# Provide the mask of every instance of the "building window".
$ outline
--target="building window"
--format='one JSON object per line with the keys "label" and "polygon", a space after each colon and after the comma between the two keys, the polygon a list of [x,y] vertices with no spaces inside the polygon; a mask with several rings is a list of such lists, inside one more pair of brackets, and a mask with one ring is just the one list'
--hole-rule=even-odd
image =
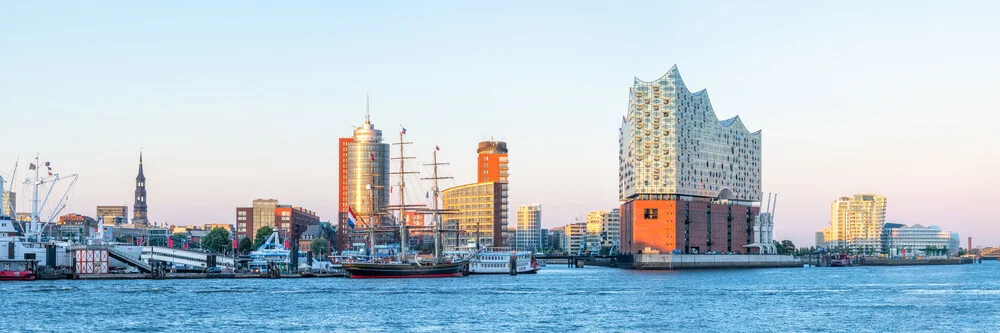
{"label": "building window", "polygon": [[658,209],[652,208],[654,209],[644,209],[644,219],[657,219],[658,217]]}

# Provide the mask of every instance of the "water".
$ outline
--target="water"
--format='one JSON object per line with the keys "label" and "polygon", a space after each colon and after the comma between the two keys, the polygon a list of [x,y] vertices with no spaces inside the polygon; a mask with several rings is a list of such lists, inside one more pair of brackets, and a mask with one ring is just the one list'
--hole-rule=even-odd
{"label": "water", "polygon": [[266,279],[0,282],[0,331],[177,331],[230,332],[281,331],[454,332],[488,331],[499,332],[535,331],[648,332],[768,332],[772,331],[901,332],[1000,332],[1000,263],[953,266],[869,267],[691,271],[630,271],[596,267],[573,269],[553,265],[534,276],[473,276],[464,278],[380,280],[328,279]]}

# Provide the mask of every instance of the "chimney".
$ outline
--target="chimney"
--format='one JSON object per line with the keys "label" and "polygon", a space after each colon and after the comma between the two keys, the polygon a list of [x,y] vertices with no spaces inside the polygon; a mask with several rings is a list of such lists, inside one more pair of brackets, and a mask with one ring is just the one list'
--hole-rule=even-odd
{"label": "chimney", "polygon": [[972,236],[968,237],[968,247],[966,251],[971,252],[972,248]]}

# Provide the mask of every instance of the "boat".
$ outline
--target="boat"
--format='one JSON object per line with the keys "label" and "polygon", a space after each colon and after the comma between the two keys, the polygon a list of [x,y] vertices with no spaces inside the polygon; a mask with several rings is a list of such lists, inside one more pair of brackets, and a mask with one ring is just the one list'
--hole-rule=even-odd
{"label": "boat", "polygon": [[[371,181],[368,187],[371,205],[367,219],[359,219],[367,228],[370,245],[369,250],[369,260],[361,262],[346,262],[341,265],[351,278],[426,278],[459,277],[464,276],[463,272],[467,266],[468,262],[464,260],[443,260],[440,256],[440,221],[437,207],[439,195],[439,190],[437,184],[437,148],[434,152],[434,174],[430,179],[434,180],[433,192],[434,202],[433,216],[435,235],[435,256],[430,260],[421,260],[417,258],[410,258],[407,250],[408,227],[405,222],[405,210],[414,207],[405,205],[405,166],[403,152],[403,146],[409,144],[402,139],[406,131],[401,131],[399,144],[400,148],[400,169],[398,173],[400,177],[399,189],[400,201],[398,207],[398,216],[395,220],[398,228],[399,242],[400,248],[395,258],[376,258],[376,241],[375,233],[378,228],[375,222],[385,207],[377,207],[374,197],[374,165],[369,174]],[[352,219],[357,219],[352,208],[349,213]],[[395,230],[378,230],[382,231],[397,231]]]}
{"label": "boat", "polygon": [[470,274],[534,274],[541,269],[537,260],[531,251],[518,251],[507,248],[485,248],[481,251],[476,252],[470,256],[468,270]]}
{"label": "boat", "polygon": [[[247,268],[254,273],[263,273],[275,270],[282,272],[288,272],[292,270],[291,260],[292,258],[290,250],[285,249],[283,245],[279,243],[279,236],[276,230],[272,234],[257,250],[250,253],[250,261]],[[308,257],[308,253],[300,250],[298,253],[298,263],[306,263]]]}
{"label": "boat", "polygon": [[0,270],[0,281],[28,281],[35,280],[36,276],[34,272],[30,270],[22,269],[17,270]]}
{"label": "boat", "polygon": [[[25,180],[24,184],[32,188],[30,221],[23,223],[3,214],[4,209],[0,209],[0,281],[8,280],[32,280],[36,278],[38,269],[43,266],[51,272],[58,267],[69,267],[71,259],[66,250],[72,243],[43,239],[43,232],[56,217],[58,212],[65,208],[67,198],[77,179],[77,175],[62,176],[58,173],[52,173],[48,162],[42,164],[37,155],[28,170],[34,170],[34,177]],[[46,210],[45,224],[41,221],[43,210],[56,184],[63,180],[72,180],[51,210]],[[14,181],[5,187],[5,180],[0,176],[0,191],[12,191]],[[48,177],[41,177],[39,170],[44,167],[49,169]],[[39,200],[39,187],[44,188],[44,198]],[[14,212],[16,207],[10,206],[7,210]],[[11,177],[16,176],[17,163]],[[7,201],[1,204],[12,204]]]}
{"label": "boat", "polygon": [[839,254],[841,255],[837,258],[833,258],[830,262],[830,266],[833,267],[840,267],[851,266],[852,264],[850,257],[846,254]]}

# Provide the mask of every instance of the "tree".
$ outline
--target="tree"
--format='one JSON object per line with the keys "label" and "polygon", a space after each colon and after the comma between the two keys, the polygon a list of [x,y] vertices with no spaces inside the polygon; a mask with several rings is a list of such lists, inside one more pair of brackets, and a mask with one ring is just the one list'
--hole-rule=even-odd
{"label": "tree", "polygon": [[783,240],[781,243],[782,247],[785,251],[785,254],[790,255],[794,255],[796,250],[796,247],[792,241],[788,240]]}
{"label": "tree", "polygon": [[188,241],[189,237],[188,234],[174,234],[168,237],[172,239],[173,239],[173,246],[175,248],[182,248],[184,242]]}
{"label": "tree", "polygon": [[310,251],[315,255],[326,255],[328,250],[328,242],[324,237],[319,237],[312,240],[310,244]]}
{"label": "tree", "polygon": [[201,242],[202,248],[209,249],[219,252],[224,252],[232,247],[228,231],[222,228],[213,228],[206,236],[202,237]]}
{"label": "tree", "polygon": [[252,248],[256,249],[266,242],[268,238],[272,235],[274,231],[272,227],[268,226],[263,226],[257,230]]}
{"label": "tree", "polygon": [[253,250],[252,245],[253,245],[251,240],[247,237],[243,237],[240,241],[238,245],[238,249],[240,253],[246,253]]}

